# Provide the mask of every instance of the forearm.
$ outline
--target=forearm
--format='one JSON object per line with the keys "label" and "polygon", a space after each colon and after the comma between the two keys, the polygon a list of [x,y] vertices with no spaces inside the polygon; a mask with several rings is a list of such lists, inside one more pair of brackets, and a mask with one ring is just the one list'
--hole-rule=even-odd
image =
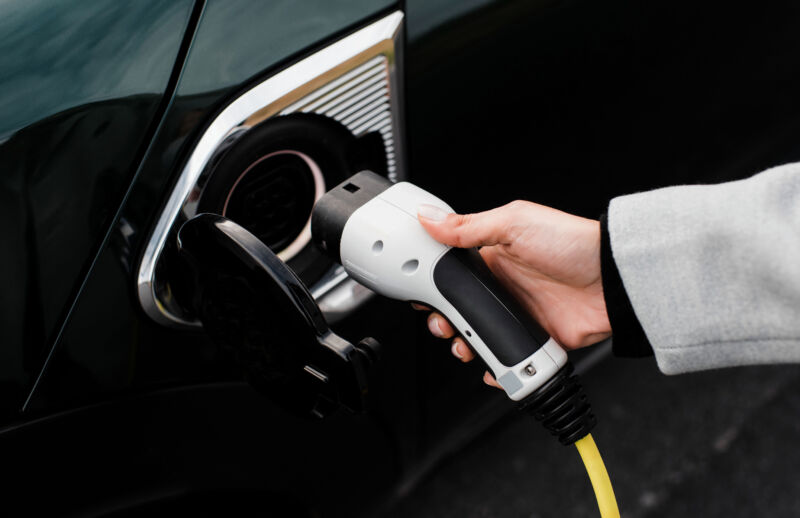
{"label": "forearm", "polygon": [[[652,348],[662,372],[670,374],[735,365],[800,361],[800,163],[768,170],[747,180],[711,186],[680,186],[615,198],[610,204],[607,219],[611,255],[630,305],[627,309],[613,293],[606,293],[612,327],[635,316]],[[630,325],[622,335],[614,333],[615,351],[624,354],[647,352],[646,343],[630,343],[645,340],[643,336],[630,333]],[[604,284],[609,269],[606,258]]]}

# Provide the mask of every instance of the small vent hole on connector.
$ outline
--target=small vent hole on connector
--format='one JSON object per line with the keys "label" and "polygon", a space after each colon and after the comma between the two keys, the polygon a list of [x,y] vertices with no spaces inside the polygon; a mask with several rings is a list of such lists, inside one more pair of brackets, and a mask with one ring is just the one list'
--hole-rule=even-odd
{"label": "small vent hole on connector", "polygon": [[384,245],[382,240],[378,240],[373,243],[372,248],[372,252],[377,255],[381,253]]}
{"label": "small vent hole on connector", "polygon": [[360,187],[352,183],[348,183],[343,186],[343,188],[347,191],[353,193],[357,192],[360,188]]}
{"label": "small vent hole on connector", "polygon": [[406,261],[402,266],[401,269],[404,274],[409,275],[413,274],[417,270],[419,265],[419,261],[415,259]]}
{"label": "small vent hole on connector", "polygon": [[471,337],[472,335],[471,331],[469,330],[465,330],[465,334],[467,337]]}

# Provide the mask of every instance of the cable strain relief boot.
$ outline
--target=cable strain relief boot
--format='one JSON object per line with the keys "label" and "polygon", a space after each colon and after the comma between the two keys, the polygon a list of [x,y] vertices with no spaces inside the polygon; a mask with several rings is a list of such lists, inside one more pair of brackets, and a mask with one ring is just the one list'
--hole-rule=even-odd
{"label": "cable strain relief boot", "polygon": [[593,413],[587,397],[577,375],[572,375],[574,368],[572,364],[568,362],[545,384],[520,402],[519,408],[541,422],[547,430],[558,437],[559,441],[565,445],[571,445],[591,432],[597,423],[597,419]]}

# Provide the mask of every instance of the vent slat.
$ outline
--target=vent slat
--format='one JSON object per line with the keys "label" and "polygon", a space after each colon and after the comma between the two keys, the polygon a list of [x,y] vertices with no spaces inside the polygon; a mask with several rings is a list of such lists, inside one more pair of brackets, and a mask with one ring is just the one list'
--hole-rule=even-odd
{"label": "vent slat", "polygon": [[377,132],[387,126],[391,126],[391,114],[388,112],[383,112],[374,118],[353,129],[352,132],[357,136],[370,132]]}
{"label": "vent slat", "polygon": [[349,105],[353,102],[357,101],[364,92],[385,83],[385,81],[382,75],[377,75],[366,78],[358,83],[348,84],[347,89],[343,86],[335,97],[331,97],[323,104],[321,104],[314,109],[314,112],[323,114],[343,104]]}
{"label": "vent slat", "polygon": [[384,66],[369,68],[357,76],[333,89],[324,95],[316,99],[312,102],[302,107],[301,111],[306,112],[318,112],[325,110],[320,108],[344,94],[351,91],[366,82],[373,84],[382,80],[382,74],[384,71]]}
{"label": "vent slat", "polygon": [[281,111],[281,115],[301,111],[303,107],[341,85],[351,80],[365,71],[379,65],[385,67],[386,58],[381,55],[372,59],[335,79],[294,103]]}
{"label": "vent slat", "polygon": [[344,104],[324,114],[335,118],[341,122],[355,111],[356,111],[378,98],[382,97],[389,101],[388,88],[383,84],[378,84],[369,90],[362,93],[363,98],[361,98],[351,104],[347,105]]}
{"label": "vent slat", "polygon": [[388,104],[388,100],[384,99],[379,99],[350,117],[349,120],[340,121],[349,128],[354,127],[359,127],[364,122],[373,118],[381,113],[388,112],[389,105]]}

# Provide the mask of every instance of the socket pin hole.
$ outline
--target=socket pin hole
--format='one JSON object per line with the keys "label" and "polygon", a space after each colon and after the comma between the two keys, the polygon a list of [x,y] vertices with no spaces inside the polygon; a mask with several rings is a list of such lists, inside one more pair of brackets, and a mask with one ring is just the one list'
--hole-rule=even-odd
{"label": "socket pin hole", "polygon": [[372,248],[372,252],[377,255],[381,253],[383,249],[384,244],[382,240],[378,240],[373,243]]}
{"label": "socket pin hole", "polygon": [[465,330],[465,334],[467,337],[471,337],[472,335],[471,331],[469,330]]}
{"label": "socket pin hole", "polygon": [[352,183],[348,183],[343,186],[343,188],[347,191],[353,193],[357,192],[360,188],[360,187]]}
{"label": "socket pin hole", "polygon": [[419,261],[415,259],[406,261],[402,266],[401,269],[404,274],[409,275],[413,274],[417,270],[419,265]]}

